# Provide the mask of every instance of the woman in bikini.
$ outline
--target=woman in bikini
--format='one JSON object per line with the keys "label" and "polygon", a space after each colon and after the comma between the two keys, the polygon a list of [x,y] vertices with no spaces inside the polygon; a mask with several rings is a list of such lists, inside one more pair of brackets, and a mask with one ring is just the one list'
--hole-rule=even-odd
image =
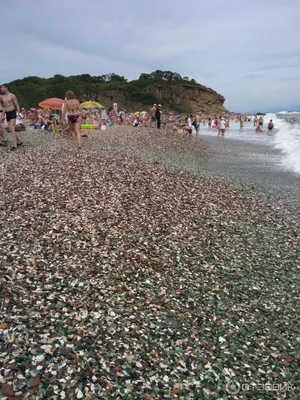
{"label": "woman in bikini", "polygon": [[81,126],[81,107],[79,101],[75,97],[74,93],[69,90],[66,93],[66,99],[64,103],[63,114],[63,119],[64,121],[67,113],[68,124],[69,128],[69,133],[75,144],[80,149],[82,145]]}

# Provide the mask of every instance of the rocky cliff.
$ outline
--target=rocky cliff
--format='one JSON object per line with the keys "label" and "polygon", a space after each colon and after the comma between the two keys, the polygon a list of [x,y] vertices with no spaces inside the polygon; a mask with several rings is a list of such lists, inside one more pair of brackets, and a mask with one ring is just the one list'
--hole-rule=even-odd
{"label": "rocky cliff", "polygon": [[181,83],[181,84],[166,85],[156,84],[152,85],[149,89],[154,95],[163,101],[166,100],[176,105],[185,112],[200,112],[205,113],[216,112],[221,113],[227,111],[224,106],[225,98],[221,95],[211,89],[210,89],[198,84],[194,85]]}
{"label": "rocky cliff", "polygon": [[[207,88],[201,85],[179,84],[173,84],[169,85],[165,84],[155,83],[148,86],[144,89],[146,93],[152,94],[162,106],[170,111],[175,111],[189,113],[201,112],[202,113],[221,113],[228,112],[224,106],[225,98],[221,95],[209,88]],[[145,109],[148,110],[151,103],[132,98],[132,96],[125,91],[115,90],[110,90],[93,96],[102,104],[107,108],[111,107],[113,103],[117,103],[119,109],[125,109],[133,111],[139,110],[141,111]]]}

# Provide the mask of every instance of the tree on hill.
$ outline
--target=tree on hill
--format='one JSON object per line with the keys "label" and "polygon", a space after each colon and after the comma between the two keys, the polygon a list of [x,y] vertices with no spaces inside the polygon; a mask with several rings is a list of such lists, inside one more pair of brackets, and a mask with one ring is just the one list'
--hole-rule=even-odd
{"label": "tree on hill", "polygon": [[157,70],[149,74],[144,73],[140,75],[139,80],[159,81],[162,82],[181,82],[185,81],[186,82],[190,82],[194,84],[198,84],[197,83],[195,79],[191,79],[191,80],[187,77],[183,77],[178,73],[170,71],[165,71]]}

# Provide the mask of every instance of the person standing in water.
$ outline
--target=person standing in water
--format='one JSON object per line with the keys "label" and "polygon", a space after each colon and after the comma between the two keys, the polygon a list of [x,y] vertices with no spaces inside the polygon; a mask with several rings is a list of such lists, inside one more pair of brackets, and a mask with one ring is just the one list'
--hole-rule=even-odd
{"label": "person standing in water", "polygon": [[220,133],[223,138],[225,136],[226,126],[224,118],[221,118],[218,125],[219,132],[218,136],[220,136]]}
{"label": "person standing in water", "polygon": [[17,99],[15,95],[10,92],[7,84],[2,84],[1,87],[2,96],[0,96],[0,101],[2,102],[3,110],[6,114],[6,118],[9,131],[11,133],[13,144],[10,150],[12,151],[16,150],[18,146],[23,145],[15,129],[17,116],[21,115],[20,114],[20,107]]}
{"label": "person standing in water", "polygon": [[274,128],[274,124],[272,118],[268,124],[268,135],[272,135]]}
{"label": "person standing in water", "polygon": [[198,112],[195,117],[194,124],[196,132],[196,139],[200,138],[199,137],[200,131],[201,118]]}
{"label": "person standing in water", "polygon": [[242,132],[243,132],[244,127],[244,123],[241,117],[240,122],[240,127],[239,131]]}
{"label": "person standing in water", "polygon": [[219,122],[219,118],[217,115],[215,118],[215,122],[214,123],[215,129],[219,130],[218,131],[218,135],[220,135],[221,131],[220,133]]}
{"label": "person standing in water", "polygon": [[67,117],[69,129],[69,134],[73,140],[75,145],[80,149],[82,147],[81,124],[81,107],[79,101],[75,97],[74,93],[69,90],[66,93],[66,99],[64,103],[63,111],[63,115],[62,117],[64,121],[67,113]]}

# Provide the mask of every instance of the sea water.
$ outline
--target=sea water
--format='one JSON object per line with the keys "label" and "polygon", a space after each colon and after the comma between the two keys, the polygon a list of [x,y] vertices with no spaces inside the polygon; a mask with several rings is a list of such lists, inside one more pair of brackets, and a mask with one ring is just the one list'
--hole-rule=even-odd
{"label": "sea water", "polygon": [[300,174],[300,112],[287,112],[283,111],[276,114],[267,114],[264,119],[267,124],[269,120],[272,119],[276,128],[276,133],[274,136],[274,142],[275,148],[280,149],[283,154],[281,163],[283,167],[287,169],[296,173]]}
{"label": "sea water", "polygon": [[[230,122],[230,130],[226,130],[226,138],[264,145],[268,145],[280,150],[281,150],[281,157],[274,157],[274,163],[278,164],[285,169],[300,174],[300,112],[291,112],[283,111],[276,114],[274,113],[269,113],[264,116],[263,132],[259,133],[255,133],[255,128],[253,124],[254,118],[252,115],[251,122],[245,122],[243,131],[240,132],[238,122]],[[200,135],[202,134],[212,136],[217,136],[217,131],[201,126]],[[267,125],[272,118],[274,125],[274,131],[269,136]]]}

